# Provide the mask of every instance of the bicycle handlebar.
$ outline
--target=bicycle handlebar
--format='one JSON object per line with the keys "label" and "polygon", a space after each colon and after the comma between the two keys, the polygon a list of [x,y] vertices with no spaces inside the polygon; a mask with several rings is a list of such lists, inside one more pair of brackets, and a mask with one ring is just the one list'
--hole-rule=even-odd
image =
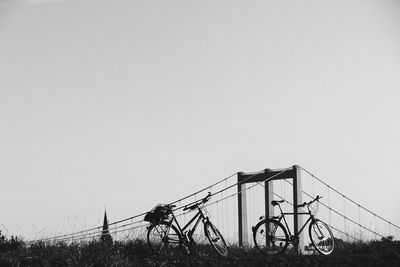
{"label": "bicycle handlebar", "polygon": [[207,196],[204,198],[203,197],[202,203],[204,203],[208,202],[211,197],[211,192],[208,192]]}
{"label": "bicycle handlebar", "polygon": [[191,205],[187,206],[186,205],[183,209],[183,211],[189,210],[193,210],[194,209],[200,205],[205,203],[208,202],[211,197],[211,192],[208,192],[207,196],[205,197],[201,200]]}
{"label": "bicycle handlebar", "polygon": [[323,197],[318,195],[317,194],[316,198],[308,202],[303,202],[305,203],[295,206],[298,208],[307,206],[311,204],[316,201],[317,201]]}

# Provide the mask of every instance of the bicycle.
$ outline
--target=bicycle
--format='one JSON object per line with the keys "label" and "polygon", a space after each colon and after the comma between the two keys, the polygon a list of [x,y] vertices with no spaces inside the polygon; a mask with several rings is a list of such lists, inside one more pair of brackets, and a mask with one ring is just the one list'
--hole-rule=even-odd
{"label": "bicycle", "polygon": [[[147,242],[152,252],[157,255],[168,257],[180,255],[182,251],[189,255],[194,253],[195,242],[193,238],[193,234],[201,221],[204,226],[204,233],[214,250],[221,256],[227,256],[227,249],[225,241],[218,229],[213,225],[208,217],[203,210],[203,206],[211,197],[211,193],[208,193],[203,199],[190,205],[184,207],[183,211],[189,211],[197,209],[197,212],[183,228],[179,224],[174,214],[173,209],[177,206],[173,205],[158,205],[153,210],[146,214],[145,221],[150,221],[147,232]],[[195,223],[192,228],[188,228],[194,221]]]}
{"label": "bicycle", "polygon": [[[331,230],[328,225],[315,217],[318,210],[319,199],[323,197],[317,196],[316,198],[308,202],[304,202],[303,204],[297,205],[298,208],[307,207],[308,212],[299,212],[298,215],[309,215],[309,217],[296,236],[292,235],[288,226],[285,215],[294,215],[294,213],[284,213],[280,205],[285,200],[273,201],[271,202],[272,206],[278,206],[280,210],[281,215],[266,219],[261,216],[261,220],[256,226],[252,228],[253,232],[253,237],[255,245],[260,252],[266,255],[280,255],[285,251],[289,244],[298,244],[299,240],[299,236],[309,222],[311,222],[309,226],[309,237],[314,248],[320,253],[324,255],[329,255],[334,250],[334,238]],[[285,227],[281,222],[283,218],[285,225]]]}

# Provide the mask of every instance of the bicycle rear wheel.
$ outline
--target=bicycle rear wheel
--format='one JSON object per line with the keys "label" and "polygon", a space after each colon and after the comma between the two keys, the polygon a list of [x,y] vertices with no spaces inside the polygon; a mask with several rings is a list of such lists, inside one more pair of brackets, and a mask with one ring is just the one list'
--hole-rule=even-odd
{"label": "bicycle rear wheel", "polygon": [[263,220],[258,223],[253,229],[253,237],[256,248],[264,255],[278,255],[283,253],[287,247],[289,243],[289,238],[287,232],[284,227],[281,223],[275,220],[267,219],[268,220]]}
{"label": "bicycle rear wheel", "polygon": [[317,219],[310,223],[309,230],[309,236],[312,243],[316,250],[320,253],[324,255],[328,255],[333,252],[334,246],[334,238],[331,230],[327,224]]}
{"label": "bicycle rear wheel", "polygon": [[204,224],[204,231],[207,238],[212,246],[216,252],[222,256],[227,256],[228,253],[226,244],[224,239],[222,235],[219,231],[210,221],[206,221]]}
{"label": "bicycle rear wheel", "polygon": [[168,257],[181,255],[183,251],[182,247],[183,241],[179,232],[175,226],[165,222],[159,222],[161,223],[151,225],[148,229],[147,236],[148,245],[154,254],[161,256]]}

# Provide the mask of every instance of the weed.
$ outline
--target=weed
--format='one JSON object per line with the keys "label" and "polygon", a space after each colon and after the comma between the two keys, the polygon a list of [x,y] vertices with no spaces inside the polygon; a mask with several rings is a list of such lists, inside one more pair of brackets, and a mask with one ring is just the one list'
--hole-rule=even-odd
{"label": "weed", "polygon": [[229,246],[229,257],[220,257],[206,244],[199,244],[195,247],[196,255],[171,258],[158,258],[152,255],[145,241],[140,239],[109,242],[104,242],[97,240],[75,243],[57,242],[53,243],[47,242],[40,242],[32,244],[25,243],[20,239],[15,237],[7,238],[1,235],[0,240],[1,255],[0,260],[0,266],[110,266],[132,266],[136,267],[143,266],[224,266],[228,267],[241,266],[318,266],[322,265],[337,266],[389,265],[396,266],[400,265],[400,241],[392,241],[388,239],[377,241],[350,243],[339,239],[335,240],[336,247],[333,254],[328,256],[314,255],[288,255],[268,257],[260,255],[254,247],[240,247],[233,245]]}

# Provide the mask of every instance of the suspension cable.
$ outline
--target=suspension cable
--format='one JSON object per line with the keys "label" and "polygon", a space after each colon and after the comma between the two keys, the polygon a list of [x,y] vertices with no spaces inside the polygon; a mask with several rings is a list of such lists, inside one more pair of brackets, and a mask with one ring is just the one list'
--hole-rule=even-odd
{"label": "suspension cable", "polygon": [[380,219],[386,222],[399,229],[400,229],[400,226],[397,225],[391,222],[376,214],[370,210],[356,202],[350,198],[341,193],[337,190],[332,187],[328,184],[323,181],[310,172],[304,168],[300,166],[299,166],[300,168],[313,177],[321,183],[327,186],[338,194],[341,195],[348,200],[354,204],[359,206],[366,211],[374,215]]}

